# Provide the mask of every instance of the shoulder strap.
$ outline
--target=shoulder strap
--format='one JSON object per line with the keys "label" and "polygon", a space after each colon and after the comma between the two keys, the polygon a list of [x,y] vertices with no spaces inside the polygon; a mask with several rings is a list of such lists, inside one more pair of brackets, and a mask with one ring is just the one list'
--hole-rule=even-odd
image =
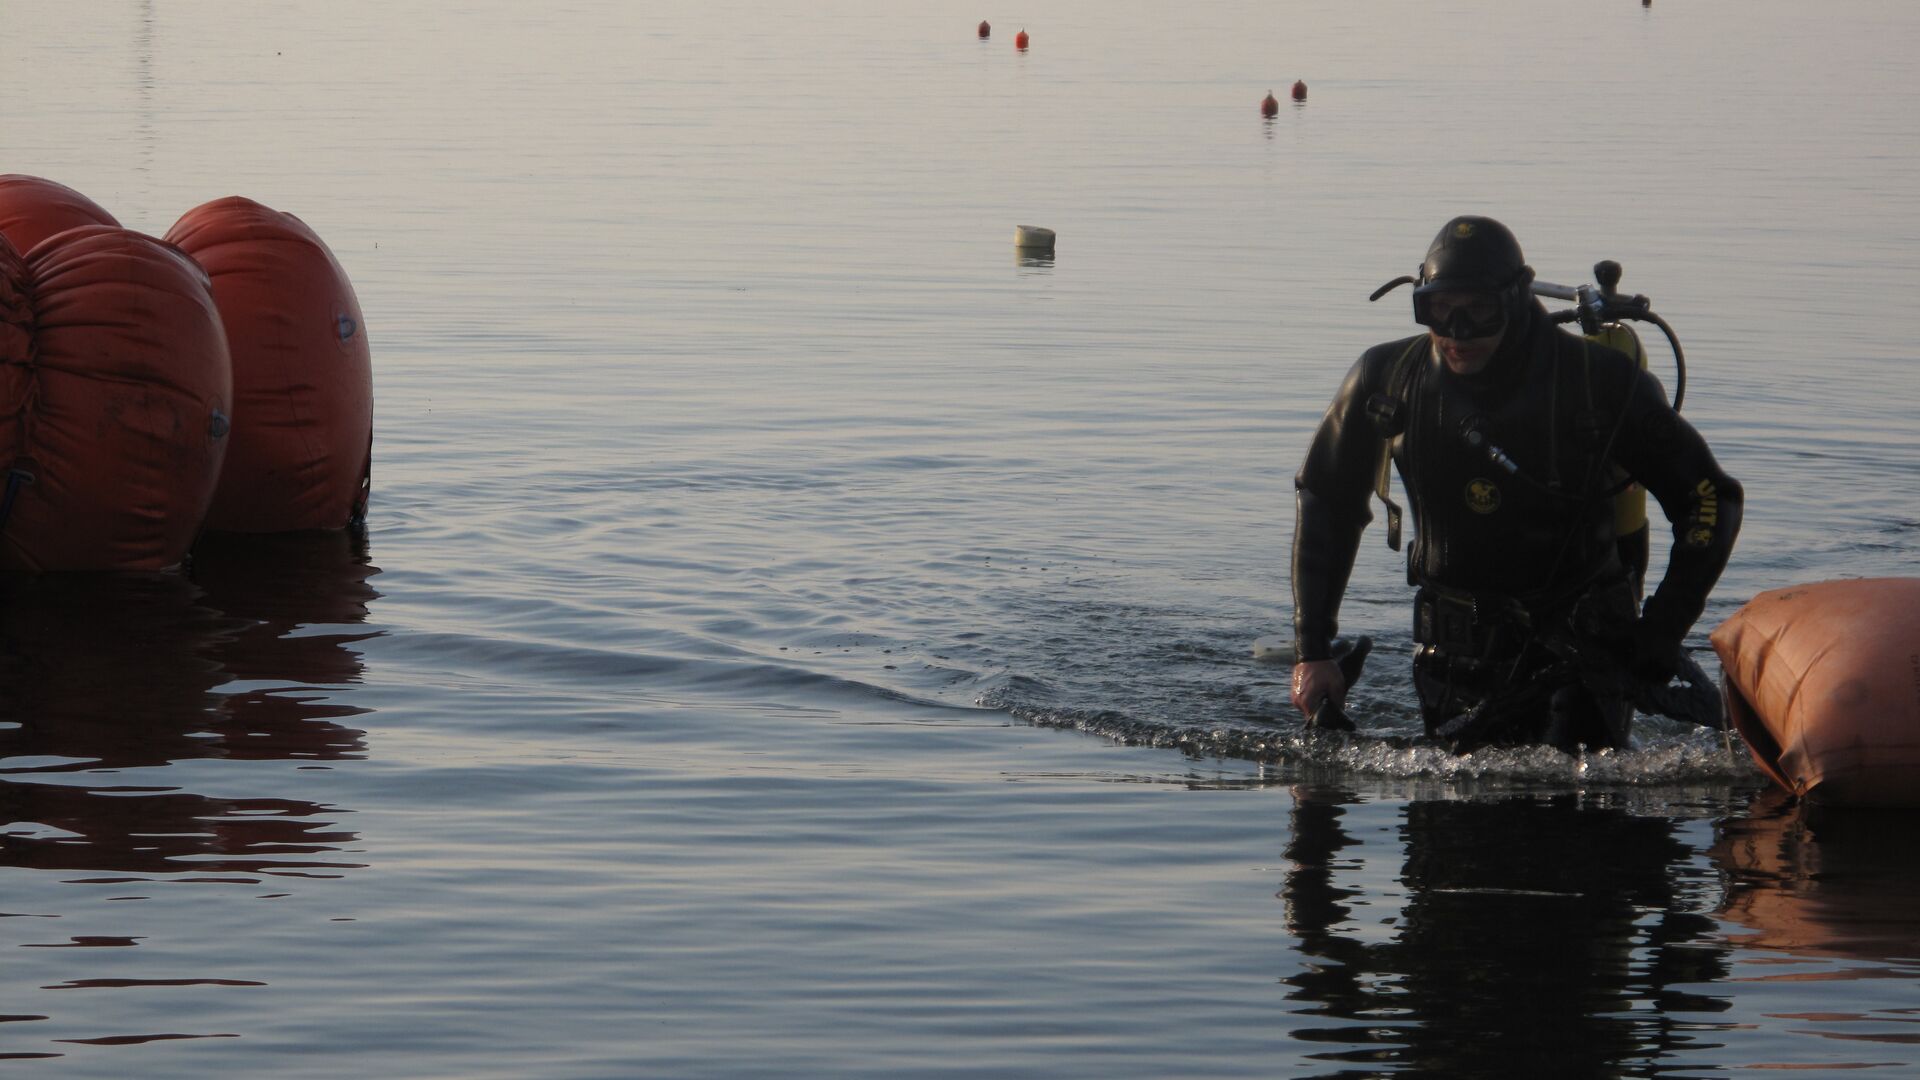
{"label": "shoulder strap", "polygon": [[[1383,440],[1374,489],[1387,511],[1387,542],[1390,549],[1397,552],[1401,549],[1403,509],[1390,497],[1393,436],[1388,435]],[[1404,406],[1407,390],[1415,364],[1415,358],[1428,339],[1422,336],[1414,339],[1390,368],[1385,393],[1390,402]]]}

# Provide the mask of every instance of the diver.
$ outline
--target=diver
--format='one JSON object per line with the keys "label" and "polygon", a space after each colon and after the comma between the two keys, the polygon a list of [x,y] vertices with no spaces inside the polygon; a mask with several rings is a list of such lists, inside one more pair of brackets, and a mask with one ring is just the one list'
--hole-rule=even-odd
{"label": "diver", "polygon": [[[1626,745],[1633,707],[1627,693],[1598,691],[1590,680],[1544,678],[1573,648],[1603,650],[1634,678],[1662,684],[1684,669],[1683,640],[1728,561],[1741,521],[1743,489],[1718,466],[1701,435],[1669,405],[1662,384],[1627,356],[1559,328],[1530,290],[1534,277],[1512,232],[1489,217],[1461,216],[1439,230],[1413,283],[1413,318],[1427,333],[1374,346],[1353,365],[1319,426],[1295,481],[1297,512],[1292,571],[1296,649],[1291,700],[1310,720],[1324,704],[1343,705],[1353,667],[1344,676],[1335,651],[1337,617],[1375,491],[1388,504],[1388,544],[1399,549],[1399,509],[1387,498],[1389,457],[1409,497],[1414,536],[1406,558],[1414,600],[1414,682],[1427,732],[1463,752],[1481,745],[1547,744],[1569,752]],[[1672,526],[1673,541],[1663,580],[1639,610],[1637,577],[1615,528],[1612,500],[1633,481],[1652,493]],[[1497,699],[1519,706],[1488,711]]]}

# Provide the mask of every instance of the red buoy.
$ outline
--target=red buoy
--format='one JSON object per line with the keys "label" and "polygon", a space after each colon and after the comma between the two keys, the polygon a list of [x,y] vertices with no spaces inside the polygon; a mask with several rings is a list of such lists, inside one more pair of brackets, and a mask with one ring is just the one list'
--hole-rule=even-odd
{"label": "red buoy", "polygon": [[1271,91],[1261,103],[1261,111],[1263,116],[1269,117],[1273,117],[1277,115],[1279,107],[1279,101]]}
{"label": "red buoy", "polygon": [[1024,29],[1017,33],[1015,40],[1016,48],[1021,51],[1026,51],[1029,44],[1029,35]]}
{"label": "red buoy", "polygon": [[989,22],[984,20],[979,24],[978,31],[978,36],[983,39],[990,37],[991,29]]}
{"label": "red buoy", "polygon": [[204,266],[232,354],[233,441],[205,520],[207,530],[262,533],[342,528],[362,518],[366,501],[372,432],[372,390],[370,349],[362,312],[343,269],[317,234],[300,219],[239,196],[202,204],[180,217],[165,238]]}
{"label": "red buoy", "polygon": [[1292,85],[1291,95],[1293,100],[1297,102],[1305,101],[1307,94],[1307,87],[1304,81],[1297,81]]}

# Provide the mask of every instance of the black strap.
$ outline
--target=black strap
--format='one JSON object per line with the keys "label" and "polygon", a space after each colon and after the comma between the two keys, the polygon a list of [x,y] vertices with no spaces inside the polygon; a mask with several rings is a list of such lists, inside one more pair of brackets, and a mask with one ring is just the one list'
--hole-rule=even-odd
{"label": "black strap", "polygon": [[[1397,552],[1401,549],[1403,510],[1390,496],[1393,434],[1383,439],[1374,491],[1387,510],[1387,542],[1390,549]],[[1414,339],[1390,368],[1385,395],[1389,401],[1405,409],[1404,403],[1416,355],[1428,340],[1424,335]]]}

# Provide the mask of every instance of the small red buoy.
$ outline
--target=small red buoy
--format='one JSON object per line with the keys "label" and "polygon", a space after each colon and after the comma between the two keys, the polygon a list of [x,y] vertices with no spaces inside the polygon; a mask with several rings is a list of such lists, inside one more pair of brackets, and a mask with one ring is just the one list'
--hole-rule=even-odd
{"label": "small red buoy", "polygon": [[978,36],[982,39],[990,38],[991,28],[989,22],[984,20],[979,24],[978,31]]}
{"label": "small red buoy", "polygon": [[1307,96],[1307,87],[1303,80],[1295,82],[1292,87],[1291,92],[1292,99],[1297,102],[1304,101]]}
{"label": "small red buoy", "polygon": [[1271,91],[1261,103],[1261,111],[1263,116],[1269,117],[1273,117],[1277,115],[1279,108],[1279,101]]}
{"label": "small red buoy", "polygon": [[1017,49],[1021,51],[1026,51],[1029,44],[1029,34],[1023,29],[1015,36],[1015,44]]}

